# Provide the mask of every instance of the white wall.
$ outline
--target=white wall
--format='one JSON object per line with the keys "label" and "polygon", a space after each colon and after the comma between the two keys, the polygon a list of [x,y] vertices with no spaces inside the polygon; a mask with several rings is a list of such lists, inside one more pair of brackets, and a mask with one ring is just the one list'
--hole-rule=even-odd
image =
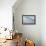
{"label": "white wall", "polygon": [[[15,27],[18,31],[23,33],[25,38],[31,39],[35,41],[36,45],[37,46],[41,46],[41,1],[39,0],[23,0],[18,6],[17,4],[17,8],[15,4],[13,7],[13,10],[15,18],[14,17],[15,21]],[[36,15],[36,24],[34,25],[23,25],[22,22],[22,15]]]}
{"label": "white wall", "polygon": [[[46,46],[46,0],[22,0],[22,1],[23,2],[14,4],[13,9],[14,14],[15,18],[14,17],[15,21],[15,27],[18,31],[23,33],[25,38],[27,37],[29,39],[33,39],[36,43],[37,45],[35,46]],[[29,15],[34,14],[36,15],[36,25],[22,25],[22,15],[27,15],[25,14]],[[18,6],[18,4],[19,4],[19,5]],[[27,36],[27,34],[28,34],[28,35]],[[41,44],[43,45],[40,45]],[[21,0],[20,0],[20,1],[21,1]]]}
{"label": "white wall", "polygon": [[12,7],[16,1],[17,0],[0,0],[0,27],[6,27],[10,29],[12,28]]}
{"label": "white wall", "polygon": [[41,34],[42,42],[42,46],[46,46],[46,0],[42,0],[41,3],[42,3],[41,6],[41,16],[42,14],[41,21],[41,32],[42,30]]}

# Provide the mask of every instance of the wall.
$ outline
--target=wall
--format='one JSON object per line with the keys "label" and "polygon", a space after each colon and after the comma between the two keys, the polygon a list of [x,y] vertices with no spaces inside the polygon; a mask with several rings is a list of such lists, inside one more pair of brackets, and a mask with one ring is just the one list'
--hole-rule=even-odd
{"label": "wall", "polygon": [[42,0],[41,3],[41,16],[42,14],[41,19],[41,34],[42,42],[42,46],[46,46],[46,0]]}
{"label": "wall", "polygon": [[[16,5],[13,6],[13,10],[15,22],[14,21],[15,24],[15,28],[19,31],[17,32],[22,32],[23,34],[24,39],[25,38],[34,40],[36,44],[36,46],[41,46],[41,1],[39,0],[22,0],[22,1],[23,2],[19,3],[19,6],[18,3],[16,7]],[[36,15],[36,24],[34,25],[23,25],[22,22],[22,15]],[[21,0],[20,0],[20,1],[21,1]]]}
{"label": "wall", "polygon": [[13,4],[17,1],[15,0],[0,0],[0,27],[6,27],[10,29],[12,29],[12,8]]}

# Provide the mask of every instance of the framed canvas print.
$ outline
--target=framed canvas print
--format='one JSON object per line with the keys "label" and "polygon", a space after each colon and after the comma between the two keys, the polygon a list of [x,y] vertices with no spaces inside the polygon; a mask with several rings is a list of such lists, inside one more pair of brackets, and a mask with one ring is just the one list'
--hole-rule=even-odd
{"label": "framed canvas print", "polygon": [[36,24],[36,16],[34,15],[23,15],[22,18],[22,24],[27,25],[32,25]]}

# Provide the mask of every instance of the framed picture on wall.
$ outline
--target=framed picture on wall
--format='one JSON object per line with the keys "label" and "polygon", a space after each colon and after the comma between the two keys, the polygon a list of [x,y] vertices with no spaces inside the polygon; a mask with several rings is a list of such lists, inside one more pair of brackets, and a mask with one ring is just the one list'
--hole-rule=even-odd
{"label": "framed picture on wall", "polygon": [[23,15],[22,18],[22,24],[27,25],[32,25],[36,24],[36,16],[34,15]]}

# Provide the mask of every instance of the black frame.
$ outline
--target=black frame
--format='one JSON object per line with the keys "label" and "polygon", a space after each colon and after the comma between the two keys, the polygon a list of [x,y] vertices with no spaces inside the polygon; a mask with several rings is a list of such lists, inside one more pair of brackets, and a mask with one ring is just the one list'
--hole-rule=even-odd
{"label": "black frame", "polygon": [[[36,24],[36,15],[22,15],[22,22],[23,25],[32,25]],[[34,23],[24,23],[23,20],[24,22],[23,18],[24,19],[23,17],[26,16],[30,17],[34,16]]]}

